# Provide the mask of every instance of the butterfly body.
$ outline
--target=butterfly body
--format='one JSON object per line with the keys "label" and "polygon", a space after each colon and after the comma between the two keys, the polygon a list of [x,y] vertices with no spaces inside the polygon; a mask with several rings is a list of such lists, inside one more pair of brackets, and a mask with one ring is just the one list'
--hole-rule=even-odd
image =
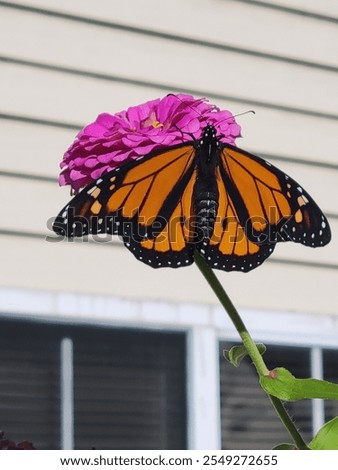
{"label": "butterfly body", "polygon": [[292,241],[313,247],[328,244],[331,236],[327,220],[317,205],[301,186],[280,170],[262,159],[236,147],[222,142],[214,126],[207,125],[203,131],[201,138],[153,152],[107,173],[84,189],[63,209],[55,220],[53,228],[56,233],[72,237],[90,234],[108,233],[120,235],[126,247],[140,260],[153,267],[178,267],[190,265],[194,260],[194,251],[198,250],[211,267],[227,271],[249,271],[260,265],[273,251],[277,242]]}
{"label": "butterfly body", "polygon": [[196,148],[196,168],[197,176],[193,194],[193,213],[195,217],[195,227],[196,231],[194,239],[196,244],[199,244],[208,241],[212,233],[218,209],[218,203],[219,193],[216,180],[215,173],[219,163],[219,142],[216,137],[216,129],[212,126],[207,126],[205,129],[201,138],[197,143]]}

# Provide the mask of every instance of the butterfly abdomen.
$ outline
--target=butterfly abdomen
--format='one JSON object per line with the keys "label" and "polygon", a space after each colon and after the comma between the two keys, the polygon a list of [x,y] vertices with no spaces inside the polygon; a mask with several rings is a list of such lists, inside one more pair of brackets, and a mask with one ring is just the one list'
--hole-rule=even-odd
{"label": "butterfly abdomen", "polygon": [[207,240],[211,237],[213,230],[215,222],[218,209],[218,193],[214,189],[208,190],[204,190],[198,191],[198,186],[196,189],[194,202],[195,204],[195,209],[196,223],[195,230],[196,228],[195,240],[197,243],[202,241]]}

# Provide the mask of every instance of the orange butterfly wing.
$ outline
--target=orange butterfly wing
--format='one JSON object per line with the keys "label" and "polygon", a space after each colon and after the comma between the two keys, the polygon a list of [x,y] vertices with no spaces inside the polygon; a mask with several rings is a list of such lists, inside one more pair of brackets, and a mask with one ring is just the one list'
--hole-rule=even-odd
{"label": "orange butterfly wing", "polygon": [[161,258],[165,265],[170,265],[176,260],[176,254],[183,255],[181,261],[177,258],[178,264],[188,257],[192,263],[192,248],[187,246],[187,225],[192,211],[192,192],[196,175],[194,168],[194,146],[190,143],[172,147],[168,150],[150,154],[128,163],[106,174],[85,188],[69,202],[55,219],[53,229],[56,233],[72,237],[101,233],[109,233],[122,235],[125,244],[135,256],[145,261],[161,263]]}
{"label": "orange butterfly wing", "polygon": [[228,271],[234,271],[234,270],[246,272],[251,270],[259,265],[274,251],[275,243],[263,244],[265,245],[255,243],[248,238],[240,221],[238,213],[233,201],[221,176],[220,168],[217,168],[216,173],[217,183],[219,195],[218,201],[219,205],[213,232],[208,244],[204,244],[200,251],[209,266],[218,269]]}
{"label": "orange butterfly wing", "polygon": [[220,169],[224,183],[227,187],[237,211],[240,223],[249,239],[258,244],[275,243],[281,241],[292,241],[313,247],[326,245],[332,239],[328,221],[318,206],[308,193],[295,181],[280,170],[264,160],[247,152],[232,146],[225,144],[221,153]]}
{"label": "orange butterfly wing", "polygon": [[174,267],[172,268],[187,266],[193,263],[194,259],[194,229],[191,222],[194,220],[193,209],[193,190],[196,180],[197,172],[195,168],[175,207],[162,230],[159,230],[154,237],[146,239],[138,239],[134,237],[124,237],[125,246],[140,260],[155,268],[164,267]]}
{"label": "orange butterfly wing", "polygon": [[211,267],[228,271],[236,270],[247,272],[261,264],[273,251],[276,243],[282,241],[293,241],[314,247],[327,245],[331,238],[331,234],[328,222],[321,210],[307,192],[296,182],[280,170],[264,160],[229,144],[221,144],[221,148],[219,166],[216,171],[216,176],[219,195],[219,207],[213,233],[208,244],[201,249],[201,253]]}

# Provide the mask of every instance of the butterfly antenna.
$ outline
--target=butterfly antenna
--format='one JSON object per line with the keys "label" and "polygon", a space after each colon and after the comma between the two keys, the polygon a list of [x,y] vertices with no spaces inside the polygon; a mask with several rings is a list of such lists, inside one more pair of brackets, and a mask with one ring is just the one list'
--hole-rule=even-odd
{"label": "butterfly antenna", "polygon": [[[233,119],[240,116],[252,113],[252,114],[256,114],[254,110],[249,110],[233,115],[227,117],[220,121],[219,122],[218,124],[229,119]],[[198,115],[201,117],[202,117],[202,113],[201,113],[196,109],[189,105],[190,104],[185,103],[186,106],[188,107]],[[182,103],[183,103],[183,99],[182,101],[178,96],[173,93],[170,93],[166,96],[170,96],[174,97]],[[199,101],[202,101],[206,99],[207,98],[200,98]],[[214,105],[213,106],[214,108],[218,108]]]}
{"label": "butterfly antenna", "polygon": [[[185,134],[190,136],[194,141],[195,137],[192,133],[184,132],[177,126],[174,123],[173,127],[175,127],[182,135],[183,136]],[[199,116],[201,117],[203,115],[191,106],[189,104],[185,103],[186,107],[187,106]],[[176,95],[172,93],[170,93],[166,95],[169,96],[171,96],[183,103],[183,100],[182,100]],[[201,102],[204,99],[200,99]]]}
{"label": "butterfly antenna", "polygon": [[[179,128],[178,126],[174,125],[174,126],[177,130],[181,132],[182,136],[185,135],[183,134],[189,135],[190,138],[194,140],[195,138],[195,137],[192,133],[184,132],[180,129]],[[184,104],[191,109],[193,111],[200,117],[202,117],[202,113],[201,113],[197,110],[191,106],[187,103]],[[166,95],[169,96],[171,96],[183,103],[183,100],[182,100],[176,95],[172,93],[170,93]],[[200,98],[199,101],[201,101],[201,102],[206,98]]]}
{"label": "butterfly antenna", "polygon": [[230,119],[234,119],[239,116],[242,116],[248,114],[256,114],[254,110],[247,110],[249,111],[242,112],[235,115],[232,115],[225,118],[217,122],[215,127],[218,127],[221,123]]}
{"label": "butterfly antenna", "polygon": [[187,135],[189,135],[189,138],[190,136],[193,141],[195,138],[193,134],[188,132],[183,132],[179,127],[174,124],[173,127],[174,127],[181,133],[182,137],[186,134]]}
{"label": "butterfly antenna", "polygon": [[252,113],[252,114],[256,114],[257,113],[253,110],[250,110],[240,113],[237,114],[232,116],[233,118],[244,115]]}
{"label": "butterfly antenna", "polygon": [[[197,114],[200,117],[202,117],[202,114],[197,110],[191,106],[187,103],[184,103],[184,104]],[[182,100],[176,95],[172,93],[170,93],[166,96],[171,96],[175,98],[181,102],[182,104],[183,102],[183,100]],[[201,98],[197,101],[202,101],[206,98]]]}

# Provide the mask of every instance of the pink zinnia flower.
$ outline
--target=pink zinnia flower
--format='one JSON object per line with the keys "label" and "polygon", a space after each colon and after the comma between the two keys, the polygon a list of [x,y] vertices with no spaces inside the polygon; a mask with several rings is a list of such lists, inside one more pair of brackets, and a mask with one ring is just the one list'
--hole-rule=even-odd
{"label": "pink zinnia flower", "polygon": [[177,94],[147,102],[112,115],[107,113],[100,114],[95,121],[80,131],[74,142],[66,152],[60,165],[62,169],[59,179],[59,185],[69,184],[74,190],[78,190],[95,180],[105,173],[119,166],[124,162],[131,159],[135,159],[152,151],[191,140],[192,136],[196,139],[200,138],[203,129],[208,123],[216,126],[222,142],[234,144],[236,138],[240,136],[240,128],[229,111],[223,111],[203,99],[196,99],[189,95]]}

